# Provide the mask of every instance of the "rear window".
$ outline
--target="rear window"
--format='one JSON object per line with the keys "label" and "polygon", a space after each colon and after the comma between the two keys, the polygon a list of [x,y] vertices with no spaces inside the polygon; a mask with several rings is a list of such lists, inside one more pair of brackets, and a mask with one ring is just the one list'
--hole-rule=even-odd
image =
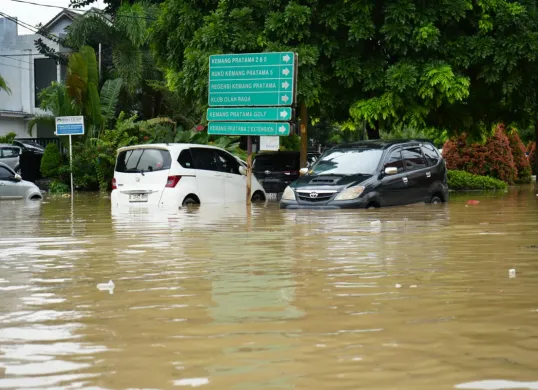
{"label": "rear window", "polygon": [[116,172],[126,173],[133,172],[151,172],[170,169],[171,165],[171,157],[169,152],[165,150],[147,148],[149,149],[136,149],[120,152],[117,159],[116,168]]}
{"label": "rear window", "polygon": [[255,157],[253,164],[253,169],[260,171],[270,170],[271,171],[286,171],[299,170],[299,155],[291,154],[270,154],[266,155],[259,155]]}
{"label": "rear window", "polygon": [[439,155],[437,151],[433,146],[428,144],[424,144],[423,146],[422,144],[422,150],[427,161],[429,166],[433,166],[437,164],[439,160]]}

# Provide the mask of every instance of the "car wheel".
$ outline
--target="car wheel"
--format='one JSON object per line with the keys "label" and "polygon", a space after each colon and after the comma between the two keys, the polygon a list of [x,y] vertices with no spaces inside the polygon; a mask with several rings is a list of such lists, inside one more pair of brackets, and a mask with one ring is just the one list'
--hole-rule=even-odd
{"label": "car wheel", "polygon": [[366,206],[366,210],[376,209],[380,207],[378,205],[374,203],[371,203]]}
{"label": "car wheel", "polygon": [[435,195],[431,198],[431,199],[429,203],[432,204],[440,204],[442,203],[442,199],[439,196]]}
{"label": "car wheel", "polygon": [[265,199],[264,195],[260,192],[255,192],[251,198],[252,202],[261,202],[265,201]]}
{"label": "car wheel", "polygon": [[195,198],[191,196],[187,196],[183,201],[182,206],[184,207],[188,206],[197,205],[201,203]]}

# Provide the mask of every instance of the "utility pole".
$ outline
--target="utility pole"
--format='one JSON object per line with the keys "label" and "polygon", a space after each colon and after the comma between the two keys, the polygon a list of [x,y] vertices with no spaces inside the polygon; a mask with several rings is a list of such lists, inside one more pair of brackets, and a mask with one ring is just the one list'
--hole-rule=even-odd
{"label": "utility pole", "polygon": [[301,141],[300,156],[300,167],[303,168],[307,166],[307,158],[308,136],[307,132],[308,122],[308,114],[307,107],[303,101],[300,108],[300,137]]}

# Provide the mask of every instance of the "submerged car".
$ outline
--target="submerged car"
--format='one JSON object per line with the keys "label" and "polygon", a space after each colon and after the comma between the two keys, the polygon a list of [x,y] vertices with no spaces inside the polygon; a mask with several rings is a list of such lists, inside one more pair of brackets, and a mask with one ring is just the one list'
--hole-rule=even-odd
{"label": "submerged car", "polygon": [[20,174],[20,161],[21,149],[17,146],[6,144],[0,144],[0,162],[1,162],[7,165],[16,172]]}
{"label": "submerged car", "polygon": [[39,200],[43,198],[40,190],[34,183],[22,180],[21,176],[7,165],[3,163],[0,163],[0,201],[11,200]]}
{"label": "submerged car", "polygon": [[[241,202],[246,202],[246,170],[238,159],[223,149],[205,145],[183,144],[145,144],[120,148],[118,152],[113,180],[111,197],[113,205],[128,205],[168,207],[174,208],[194,204]],[[266,195],[261,185],[252,177],[251,195],[253,201],[265,201]]]}
{"label": "submerged car", "polygon": [[309,170],[305,169],[300,170],[304,175],[285,189],[280,202],[280,208],[372,208],[410,204],[422,202],[431,203],[442,203],[448,200],[447,172],[444,160],[437,150],[430,142],[409,140],[381,141],[365,141],[337,146],[325,152]]}

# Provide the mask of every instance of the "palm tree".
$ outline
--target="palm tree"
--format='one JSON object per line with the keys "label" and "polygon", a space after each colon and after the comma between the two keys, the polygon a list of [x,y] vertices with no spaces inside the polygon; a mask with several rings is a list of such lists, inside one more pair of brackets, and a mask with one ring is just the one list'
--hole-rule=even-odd
{"label": "palm tree", "polygon": [[11,94],[11,91],[3,77],[0,74],[0,91],[3,90],[7,92],[9,94]]}

